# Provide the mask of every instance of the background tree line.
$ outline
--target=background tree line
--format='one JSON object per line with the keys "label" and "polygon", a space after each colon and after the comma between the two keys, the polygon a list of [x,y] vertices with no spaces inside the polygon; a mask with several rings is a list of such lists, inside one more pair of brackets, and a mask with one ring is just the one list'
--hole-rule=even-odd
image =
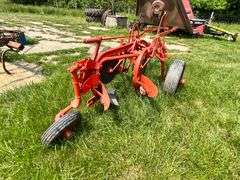
{"label": "background tree line", "polygon": [[[48,5],[56,7],[78,8],[94,7],[105,8],[110,8],[111,4],[114,0],[9,0],[15,3],[27,4],[40,5]],[[191,0],[194,9],[201,11],[220,11],[224,12],[224,11],[235,15],[239,15],[240,7],[240,0]],[[135,11],[136,4],[136,0],[115,0],[115,4],[116,9],[120,11],[124,11],[128,10]]]}

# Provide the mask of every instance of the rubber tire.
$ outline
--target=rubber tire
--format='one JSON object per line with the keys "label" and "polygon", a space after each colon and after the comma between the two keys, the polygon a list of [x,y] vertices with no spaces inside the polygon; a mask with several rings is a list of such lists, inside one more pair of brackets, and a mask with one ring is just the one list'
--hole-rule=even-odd
{"label": "rubber tire", "polygon": [[100,22],[102,20],[98,17],[86,17],[86,21],[89,22]]}
{"label": "rubber tire", "polygon": [[104,10],[102,9],[88,8],[90,9],[85,9],[85,15],[89,17],[102,17],[102,16],[104,12]]}
{"label": "rubber tire", "polygon": [[52,124],[44,133],[41,138],[42,143],[45,145],[50,145],[55,140],[62,134],[63,130],[69,127],[75,123],[79,123],[80,121],[80,113],[78,112],[70,112],[61,118],[57,121]]}
{"label": "rubber tire", "polygon": [[170,67],[166,76],[165,81],[163,86],[163,90],[168,93],[171,94],[175,94],[179,86],[179,84],[183,76],[185,69],[186,63],[184,61],[180,60],[174,60],[173,64]]}
{"label": "rubber tire", "polygon": [[111,15],[113,15],[113,13],[111,9],[107,9],[109,10],[106,10],[103,14],[101,18],[101,22],[103,26],[104,25],[105,27],[107,17]]}
{"label": "rubber tire", "polygon": [[99,17],[91,17],[87,16],[86,19],[87,22],[100,22],[101,20],[101,18]]}

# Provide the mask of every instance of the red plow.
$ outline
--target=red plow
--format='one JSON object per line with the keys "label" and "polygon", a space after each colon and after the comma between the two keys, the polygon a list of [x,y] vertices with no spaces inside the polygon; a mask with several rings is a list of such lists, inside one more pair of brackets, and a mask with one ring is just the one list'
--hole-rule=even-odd
{"label": "red plow", "polygon": [[[152,60],[157,60],[160,65],[160,78],[163,82],[163,90],[170,94],[174,94],[179,86],[184,83],[183,76],[185,68],[185,62],[180,60],[175,60],[173,64],[170,67],[168,72],[166,74],[165,63],[167,59],[167,53],[164,41],[164,36],[175,31],[175,28],[168,29],[166,28],[162,28],[159,24],[158,32],[150,43],[141,38],[149,31],[147,30],[141,33],[135,25],[130,32],[128,37],[123,36],[113,37],[95,37],[82,40],[83,43],[90,44],[95,44],[96,47],[92,57],[80,60],[74,63],[69,69],[72,79],[75,97],[73,101],[56,115],[54,122],[42,136],[42,143],[48,145],[58,138],[63,138],[68,139],[73,136],[76,125],[79,121],[80,116],[79,112],[72,111],[80,106],[82,97],[88,93],[92,93],[92,98],[87,101],[87,107],[93,107],[97,102],[101,103],[105,111],[109,109],[111,104],[111,97],[107,88],[107,84],[111,82],[117,74],[125,73],[132,70],[132,85],[134,89],[144,96],[151,98],[156,98],[159,92],[158,88],[152,80],[144,74],[146,68]],[[101,43],[106,40],[111,40],[113,39],[120,39],[121,42],[118,47],[112,48],[102,52],[100,50]]]}

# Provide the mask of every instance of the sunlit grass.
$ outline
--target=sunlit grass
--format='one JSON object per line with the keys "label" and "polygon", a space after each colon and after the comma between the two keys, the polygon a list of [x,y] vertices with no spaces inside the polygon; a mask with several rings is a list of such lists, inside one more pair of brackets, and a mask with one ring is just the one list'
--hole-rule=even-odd
{"label": "sunlit grass", "polygon": [[[47,148],[42,146],[40,140],[41,135],[50,125],[57,112],[68,104],[73,97],[71,79],[66,69],[76,60],[87,56],[87,49],[83,48],[46,53],[27,55],[20,55],[15,59],[40,64],[43,68],[43,72],[47,79],[41,83],[10,91],[0,96],[0,179],[109,179],[153,179],[168,178],[179,179],[183,178],[194,179],[239,179],[240,163],[239,157],[240,146],[240,41],[234,43],[209,37],[197,39],[171,36],[166,41],[170,43],[181,43],[191,48],[191,52],[174,55],[170,59],[182,59],[186,61],[187,65],[185,77],[187,81],[187,85],[173,97],[168,96],[161,92],[161,84],[158,80],[158,74],[159,68],[156,63],[152,63],[147,73],[159,86],[160,94],[156,99],[152,100],[138,96],[131,85],[131,73],[117,76],[110,86],[116,89],[119,99],[120,107],[104,113],[99,105],[91,109],[85,107],[86,98],[84,98],[80,110],[82,117],[82,125],[73,140]],[[63,27],[63,30],[75,32],[81,35],[80,31],[88,26],[82,17],[20,13],[1,13],[1,19],[8,20],[18,24],[16,17],[26,24],[30,21],[41,21],[45,23],[59,23],[70,25],[70,27]],[[50,64],[43,61],[44,56],[58,55],[54,60],[58,64]],[[240,32],[240,25],[232,25],[218,24],[232,31]],[[126,30],[115,29],[105,33],[113,35],[126,33]],[[102,34],[106,32],[91,32],[95,34]],[[79,55],[71,56],[74,52],[79,52]]]}

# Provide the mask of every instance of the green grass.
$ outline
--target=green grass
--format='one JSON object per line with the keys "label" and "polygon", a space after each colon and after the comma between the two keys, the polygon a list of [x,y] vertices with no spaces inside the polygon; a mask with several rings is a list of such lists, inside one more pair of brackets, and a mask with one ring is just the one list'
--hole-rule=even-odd
{"label": "green grass", "polygon": [[74,9],[58,8],[51,7],[42,5],[42,6],[23,5],[19,4],[14,4],[9,1],[9,0],[0,0],[0,12],[9,13],[29,13],[47,15],[51,15],[55,14],[60,15],[79,16],[82,12],[82,11]]}
{"label": "green grass", "polygon": [[[82,48],[66,51],[66,50],[49,53],[16,56],[16,60],[23,59],[28,62],[33,62],[42,66],[46,80],[41,83],[10,91],[0,96],[0,179],[132,179],[163,179],[167,178],[178,179],[239,179],[240,175],[240,70],[240,41],[233,43],[208,37],[198,39],[172,36],[165,40],[169,43],[179,43],[190,47],[192,51],[186,54],[173,55],[170,59],[184,59],[187,63],[187,67],[185,77],[187,81],[187,85],[173,97],[160,93],[156,99],[152,100],[140,97],[136,94],[131,86],[131,74],[117,76],[114,82],[110,86],[115,88],[119,97],[120,107],[103,113],[100,104],[90,110],[84,106],[88,98],[84,98],[80,110],[82,117],[81,127],[77,133],[74,140],[61,143],[48,148],[41,145],[40,139],[41,135],[49,126],[57,112],[67,105],[73,97],[72,87],[70,77],[66,69],[73,62],[86,56],[88,50]],[[20,13],[10,13],[1,13],[1,19],[9,20],[13,23],[17,23],[16,17],[22,21],[39,21],[53,23],[68,24],[72,27],[63,29],[81,34],[79,30],[88,26],[81,17]],[[160,86],[160,82],[157,79],[159,69],[156,63],[152,63],[147,72],[152,79]],[[50,64],[43,62],[42,58],[51,55],[57,55],[57,65]],[[240,32],[240,25],[230,25],[218,24],[230,30]],[[124,30],[115,29],[106,33],[114,35],[127,32]],[[69,56],[75,52],[79,52],[78,56]]]}
{"label": "green grass", "polygon": [[34,45],[39,43],[39,40],[35,38],[33,38],[26,36],[26,45]]}

